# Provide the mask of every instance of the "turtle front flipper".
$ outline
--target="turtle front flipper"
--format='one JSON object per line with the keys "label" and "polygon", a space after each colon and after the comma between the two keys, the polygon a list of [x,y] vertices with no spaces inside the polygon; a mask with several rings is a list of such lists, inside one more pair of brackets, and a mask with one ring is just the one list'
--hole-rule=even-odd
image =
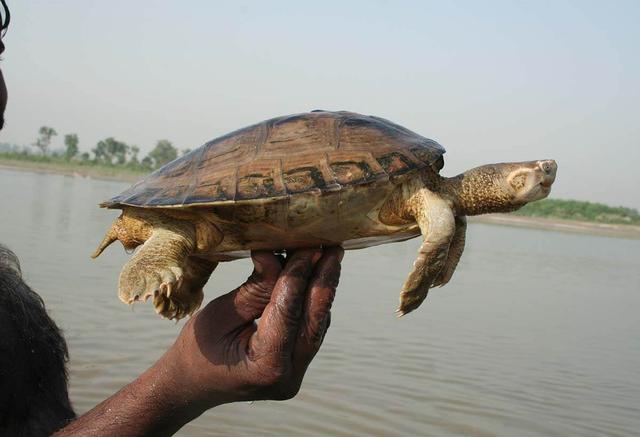
{"label": "turtle front flipper", "polygon": [[455,232],[452,239],[445,264],[436,280],[432,285],[434,287],[447,285],[453,275],[461,257],[465,246],[467,222],[465,216],[455,216]]}
{"label": "turtle front flipper", "polygon": [[405,208],[413,217],[419,226],[424,239],[418,251],[418,256],[413,265],[413,269],[404,284],[400,296],[400,304],[397,312],[401,317],[419,307],[426,297],[429,290],[438,279],[441,272],[447,263],[449,250],[455,228],[455,221],[453,213],[448,203],[439,196],[425,188],[421,188],[406,201]]}

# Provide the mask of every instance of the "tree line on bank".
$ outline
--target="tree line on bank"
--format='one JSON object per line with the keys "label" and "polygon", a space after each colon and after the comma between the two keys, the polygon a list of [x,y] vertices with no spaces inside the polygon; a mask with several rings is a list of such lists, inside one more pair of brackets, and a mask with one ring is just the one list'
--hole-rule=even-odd
{"label": "tree line on bank", "polygon": [[587,221],[603,223],[640,225],[640,214],[636,209],[619,206],[615,207],[599,203],[573,200],[555,199],[546,199],[530,203],[513,214],[520,215],[538,217],[549,217],[581,221]]}
{"label": "tree line on bank", "polygon": [[[31,156],[42,158],[48,158],[80,163],[113,166],[121,166],[133,169],[148,170],[156,169],[178,157],[179,153],[177,148],[169,141],[165,139],[159,140],[151,151],[144,158],[139,157],[140,150],[138,146],[119,141],[112,137],[99,141],[91,151],[80,152],[78,135],[72,132],[63,136],[64,149],[51,151],[51,144],[54,137],[59,134],[53,127],[43,126],[38,130],[38,137],[32,145],[38,149],[39,153]],[[29,149],[22,148],[20,154],[30,156]],[[184,149],[181,154],[189,153],[190,149]]]}

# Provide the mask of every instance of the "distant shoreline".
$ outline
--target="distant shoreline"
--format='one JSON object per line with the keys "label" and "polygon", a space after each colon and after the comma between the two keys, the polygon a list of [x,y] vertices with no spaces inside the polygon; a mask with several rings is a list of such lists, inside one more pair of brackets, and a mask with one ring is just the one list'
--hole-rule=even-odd
{"label": "distant shoreline", "polygon": [[9,169],[40,173],[50,173],[73,176],[89,177],[94,179],[103,180],[129,182],[134,182],[144,177],[148,173],[144,173],[117,167],[111,168],[103,166],[64,164],[56,162],[42,162],[10,159],[0,156],[0,169]]}
{"label": "distant shoreline", "polygon": [[[470,222],[503,225],[538,229],[617,237],[640,239],[640,226],[615,224],[608,224],[593,222],[513,215],[509,214],[490,214],[488,215],[470,217]],[[146,174],[120,168],[107,168],[99,166],[68,165],[52,162],[38,162],[7,159],[0,157],[0,169],[7,169],[41,173],[50,173],[74,176],[87,177],[99,180],[103,180],[127,182],[134,182],[142,178]]]}
{"label": "distant shoreline", "polygon": [[487,215],[470,217],[470,222],[503,225],[555,231],[567,232],[614,237],[640,239],[640,226],[617,224],[610,224],[582,221],[569,220],[553,218],[534,217],[504,214],[489,214]]}

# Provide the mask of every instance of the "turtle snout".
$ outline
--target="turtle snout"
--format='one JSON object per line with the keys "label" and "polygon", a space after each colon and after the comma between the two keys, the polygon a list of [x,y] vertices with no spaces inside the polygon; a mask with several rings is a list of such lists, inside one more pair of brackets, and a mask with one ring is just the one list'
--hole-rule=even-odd
{"label": "turtle snout", "polygon": [[538,162],[538,167],[541,169],[544,176],[543,177],[542,185],[548,187],[554,182],[556,175],[557,167],[557,163],[553,160],[542,160]]}

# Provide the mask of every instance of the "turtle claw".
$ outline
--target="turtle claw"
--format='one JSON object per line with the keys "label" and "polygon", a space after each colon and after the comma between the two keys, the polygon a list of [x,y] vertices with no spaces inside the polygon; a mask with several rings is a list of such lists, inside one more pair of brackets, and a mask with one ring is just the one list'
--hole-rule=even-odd
{"label": "turtle claw", "polygon": [[124,293],[120,293],[120,299],[124,302],[129,304],[133,304],[135,302],[140,300],[140,298],[144,295],[144,291],[146,287],[146,278],[142,277],[140,283],[136,284],[137,286],[132,292],[125,295]]}
{"label": "turtle claw", "polygon": [[216,264],[204,259],[194,258],[186,258],[180,261],[167,257],[144,257],[144,250],[135,256],[124,266],[119,279],[119,298],[128,305],[140,301],[148,301],[151,297],[156,312],[165,318],[178,320],[191,314],[199,308],[203,298],[203,292],[202,288],[208,279]]}
{"label": "turtle claw", "polygon": [[416,289],[410,290],[406,292],[401,293],[400,298],[400,303],[399,307],[396,311],[397,317],[402,317],[411,312],[420,306],[426,297],[429,289],[427,288],[425,289]]}
{"label": "turtle claw", "polygon": [[156,311],[166,317],[172,318],[183,313],[182,311],[169,311],[170,308],[177,308],[175,304],[169,304],[176,299],[170,298],[179,293],[184,284],[183,277],[183,270],[175,266],[171,266],[163,269],[155,268],[157,269],[149,268],[141,272],[142,269],[130,268],[124,268],[120,278],[119,296],[121,300],[128,304],[132,304],[136,302],[147,301],[152,298],[156,307]]}
{"label": "turtle claw", "polygon": [[153,291],[153,303],[156,313],[166,318],[178,320],[183,318],[191,314],[199,308],[203,297],[203,292],[201,288],[194,291],[194,283],[187,277],[183,275],[183,270],[176,267],[162,273],[163,280]]}
{"label": "turtle claw", "polygon": [[442,264],[439,260],[431,261],[427,256],[419,256],[414,264],[414,269],[410,274],[404,285],[400,295],[400,303],[396,313],[401,317],[411,312],[419,307],[425,299],[432,285],[436,281],[435,277],[439,274]]}
{"label": "turtle claw", "polygon": [[[177,321],[191,314],[199,307],[201,299],[197,300],[197,303],[189,302],[184,303],[177,299],[173,299],[170,297],[171,287],[169,284],[162,284],[161,288],[154,294],[153,302],[156,313],[168,319],[175,319]],[[202,295],[202,291],[200,291],[199,295]]]}
{"label": "turtle claw", "polygon": [[125,303],[131,304],[142,301],[147,302],[151,297],[156,312],[166,318],[179,320],[192,313],[199,307],[202,300],[203,294],[202,290],[195,292],[191,288],[191,284],[181,276],[169,282],[164,282],[160,283],[159,277],[143,278],[144,291],[130,292],[132,293],[122,292],[126,289],[121,288],[120,297]]}

